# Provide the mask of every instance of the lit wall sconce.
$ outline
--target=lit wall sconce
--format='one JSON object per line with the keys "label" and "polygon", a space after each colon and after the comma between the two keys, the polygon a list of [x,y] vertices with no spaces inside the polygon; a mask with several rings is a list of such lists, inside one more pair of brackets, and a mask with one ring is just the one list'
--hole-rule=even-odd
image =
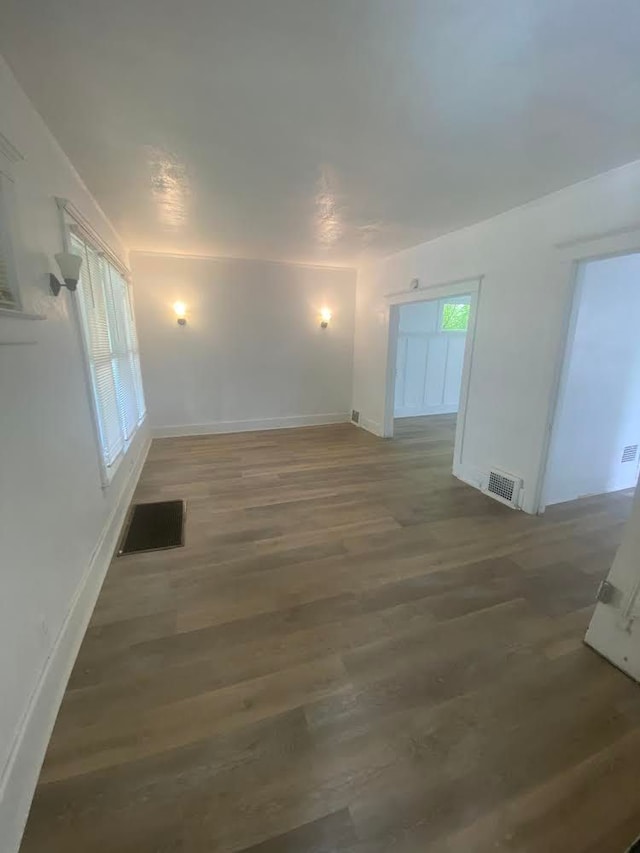
{"label": "lit wall sconce", "polygon": [[174,303],[173,308],[177,318],[178,325],[182,326],[186,325],[186,306],[184,302],[178,301]]}
{"label": "lit wall sconce", "polygon": [[50,273],[50,287],[53,295],[57,296],[64,285],[72,292],[76,290],[83,258],[82,257],[68,252],[63,252],[55,255],[55,258],[63,278],[63,282],[59,281],[56,276]]}
{"label": "lit wall sconce", "polygon": [[320,312],[320,316],[321,320],[320,327],[324,329],[327,328],[332,317],[332,312],[327,308],[323,308]]}

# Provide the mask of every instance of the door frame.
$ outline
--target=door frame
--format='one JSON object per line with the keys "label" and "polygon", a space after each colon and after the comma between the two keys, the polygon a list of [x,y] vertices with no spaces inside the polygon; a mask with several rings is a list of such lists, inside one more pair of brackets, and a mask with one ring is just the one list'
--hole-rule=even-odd
{"label": "door frame", "polygon": [[541,516],[546,508],[546,489],[550,468],[552,442],[556,431],[561,398],[564,392],[569,356],[574,337],[579,302],[582,271],[587,262],[640,253],[640,228],[637,227],[560,243],[555,246],[559,258],[568,268],[568,291],[565,306],[561,337],[557,351],[553,382],[550,393],[545,433],[536,487],[535,504],[535,512]]}
{"label": "door frame", "polygon": [[459,405],[454,448],[453,473],[458,476],[461,468],[468,399],[472,370],[478,309],[483,275],[468,278],[420,287],[412,290],[390,293],[385,296],[389,308],[388,315],[388,344],[385,383],[385,398],[383,432],[383,437],[392,439],[394,432],[394,412],[397,350],[399,326],[399,308],[404,305],[421,302],[428,302],[447,297],[470,295],[469,321],[466,337]]}

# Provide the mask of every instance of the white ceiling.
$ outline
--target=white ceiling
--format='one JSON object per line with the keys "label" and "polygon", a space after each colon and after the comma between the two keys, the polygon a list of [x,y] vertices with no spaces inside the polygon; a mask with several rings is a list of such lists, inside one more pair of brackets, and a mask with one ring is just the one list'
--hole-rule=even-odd
{"label": "white ceiling", "polygon": [[640,156],[640,0],[54,0],[2,0],[0,51],[130,248],[353,265],[366,253],[388,253],[476,221]]}

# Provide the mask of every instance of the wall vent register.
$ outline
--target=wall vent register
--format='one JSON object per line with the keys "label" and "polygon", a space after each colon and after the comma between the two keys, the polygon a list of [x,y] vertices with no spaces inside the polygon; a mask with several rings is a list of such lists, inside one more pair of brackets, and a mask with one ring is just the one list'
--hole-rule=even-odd
{"label": "wall vent register", "polygon": [[514,476],[498,470],[494,469],[490,471],[486,486],[483,491],[495,499],[505,504],[514,508],[518,508],[518,497],[522,485],[522,481]]}
{"label": "wall vent register", "polygon": [[621,461],[623,463],[635,461],[637,459],[638,451],[638,444],[626,446],[623,451]]}

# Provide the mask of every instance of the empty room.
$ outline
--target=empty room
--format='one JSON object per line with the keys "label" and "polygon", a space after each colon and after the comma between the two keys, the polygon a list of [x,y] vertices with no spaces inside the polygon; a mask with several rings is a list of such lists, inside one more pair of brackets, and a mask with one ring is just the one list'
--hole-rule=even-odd
{"label": "empty room", "polygon": [[640,847],[640,497],[636,496],[640,456],[640,6],[636,0],[125,0],[0,0],[0,853],[627,853]]}

